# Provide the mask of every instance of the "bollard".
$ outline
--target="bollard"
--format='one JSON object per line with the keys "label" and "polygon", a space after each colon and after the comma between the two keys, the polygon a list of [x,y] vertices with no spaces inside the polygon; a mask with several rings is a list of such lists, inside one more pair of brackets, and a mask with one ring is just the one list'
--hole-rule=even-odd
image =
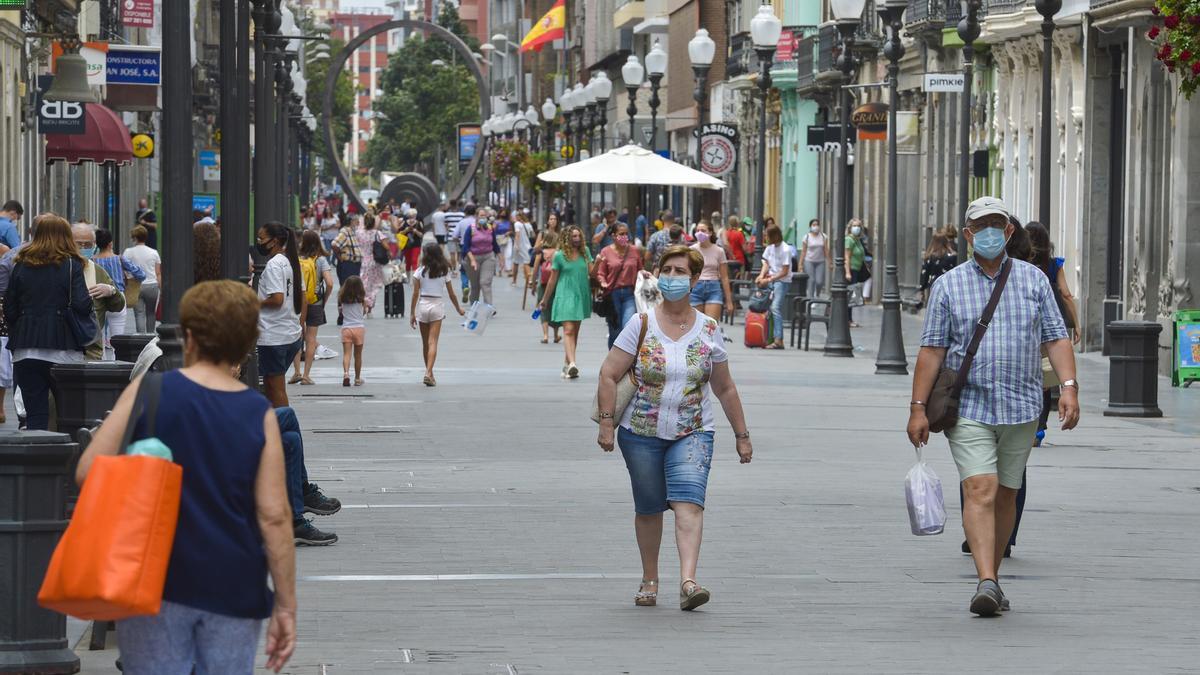
{"label": "bollard", "polygon": [[181,336],[179,324],[159,324],[157,328],[159,339],[159,346],[164,353],[157,363],[154,369],[161,372],[175,370],[184,367],[182,334]]}
{"label": "bollard", "polygon": [[74,437],[78,429],[96,426],[104,419],[128,384],[134,366],[132,362],[117,361],[111,362],[91,362],[54,365],[52,372],[58,387],[57,408],[58,429]]}
{"label": "bollard", "polygon": [[1158,376],[1159,342],[1162,326],[1155,322],[1129,321],[1113,321],[1107,327],[1110,349],[1109,404],[1102,414],[1106,416],[1129,417],[1162,417],[1163,413],[1158,406]]}
{"label": "bollard", "polygon": [[147,333],[145,334],[129,334],[112,336],[111,341],[117,360],[132,363],[136,363],[138,357],[146,345],[157,336]]}
{"label": "bollard", "polygon": [[36,598],[54,549],[67,525],[65,488],[78,447],[65,434],[37,431],[0,431],[0,502],[0,673],[31,673],[54,674],[80,672],[80,662],[66,641],[66,616],[40,607]]}

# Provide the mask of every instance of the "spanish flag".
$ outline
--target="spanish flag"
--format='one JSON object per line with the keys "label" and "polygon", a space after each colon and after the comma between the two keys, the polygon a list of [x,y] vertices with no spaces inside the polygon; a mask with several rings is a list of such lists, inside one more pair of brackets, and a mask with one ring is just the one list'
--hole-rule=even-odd
{"label": "spanish flag", "polygon": [[532,28],[522,41],[520,51],[524,52],[531,51],[541,51],[544,45],[558,39],[565,38],[565,0],[558,0],[551,8]]}

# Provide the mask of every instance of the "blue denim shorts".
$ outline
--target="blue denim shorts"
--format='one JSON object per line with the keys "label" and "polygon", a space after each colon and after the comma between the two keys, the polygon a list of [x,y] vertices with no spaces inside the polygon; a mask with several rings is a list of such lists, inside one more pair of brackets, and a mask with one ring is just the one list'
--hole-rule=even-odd
{"label": "blue denim shorts", "polygon": [[704,507],[707,483],[713,455],[713,432],[699,431],[679,439],[671,440],[642,436],[622,427],[618,431],[618,441],[630,475],[636,513],[643,515],[658,514],[668,510],[670,502],[685,502]]}
{"label": "blue denim shorts", "polygon": [[719,280],[700,280],[693,288],[690,295],[690,304],[694,306],[709,304],[723,304],[724,300],[722,287]]}
{"label": "blue denim shorts", "polygon": [[291,344],[270,346],[261,345],[257,346],[258,358],[258,371],[261,376],[273,376],[284,375],[292,364],[294,357],[299,353],[303,346],[303,338]]}

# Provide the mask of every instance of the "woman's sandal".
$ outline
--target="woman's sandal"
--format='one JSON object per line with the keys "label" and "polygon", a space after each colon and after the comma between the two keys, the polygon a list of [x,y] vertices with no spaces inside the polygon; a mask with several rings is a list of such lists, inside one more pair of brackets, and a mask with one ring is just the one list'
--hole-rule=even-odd
{"label": "woman's sandal", "polygon": [[430,376],[424,376],[422,381],[425,386],[430,387],[435,386],[435,380]]}
{"label": "woman's sandal", "polygon": [[301,383],[303,378],[299,375],[296,375],[288,380],[287,385],[295,385]]}
{"label": "woman's sandal", "polygon": [[343,377],[342,386],[345,387],[349,387],[351,386],[350,379],[348,375],[347,375]]}
{"label": "woman's sandal", "polygon": [[645,591],[640,588],[638,592],[635,596],[635,605],[642,607],[652,607],[657,605],[657,592],[658,580],[648,580],[642,579],[642,587],[649,587],[655,589],[651,591]]}
{"label": "woman's sandal", "polygon": [[549,340],[547,337],[543,337],[540,341],[541,344],[548,344]]}
{"label": "woman's sandal", "polygon": [[303,377],[300,382],[301,385],[315,385],[315,383],[311,378],[307,377]]}
{"label": "woman's sandal", "polygon": [[[711,595],[709,591],[701,586],[693,579],[684,579],[680,588],[680,609],[683,611],[691,611],[709,602]],[[689,591],[685,590],[690,582],[693,588]]]}

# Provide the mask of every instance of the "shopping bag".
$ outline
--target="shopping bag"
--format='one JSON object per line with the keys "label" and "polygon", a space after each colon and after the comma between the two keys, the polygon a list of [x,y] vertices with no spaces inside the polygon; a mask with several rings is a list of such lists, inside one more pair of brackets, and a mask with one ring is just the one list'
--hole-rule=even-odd
{"label": "shopping bag", "polygon": [[465,315],[463,326],[468,333],[479,336],[482,336],[491,317],[495,311],[493,306],[482,301],[477,301],[470,306]]}
{"label": "shopping bag", "polygon": [[639,274],[635,282],[635,287],[634,291],[636,310],[638,314],[647,314],[659,305],[662,300],[661,292],[658,287],[658,281],[656,277],[652,276],[646,277]]}
{"label": "shopping bag", "polygon": [[912,533],[918,536],[936,535],[943,532],[946,518],[941,482],[935,472],[924,462],[920,447],[916,448],[917,462],[908,472],[905,483],[906,500]]}
{"label": "shopping bag", "polygon": [[[158,613],[176,528],[181,495],[182,468],[171,461],[169,449],[154,437],[154,422],[161,385],[161,374],[151,373],[142,380],[121,447],[121,455],[96,457],[84,484],[70,523],[53,554],[38,596],[40,606],[86,620],[115,620]],[[139,411],[146,411],[148,439],[130,443]]]}

